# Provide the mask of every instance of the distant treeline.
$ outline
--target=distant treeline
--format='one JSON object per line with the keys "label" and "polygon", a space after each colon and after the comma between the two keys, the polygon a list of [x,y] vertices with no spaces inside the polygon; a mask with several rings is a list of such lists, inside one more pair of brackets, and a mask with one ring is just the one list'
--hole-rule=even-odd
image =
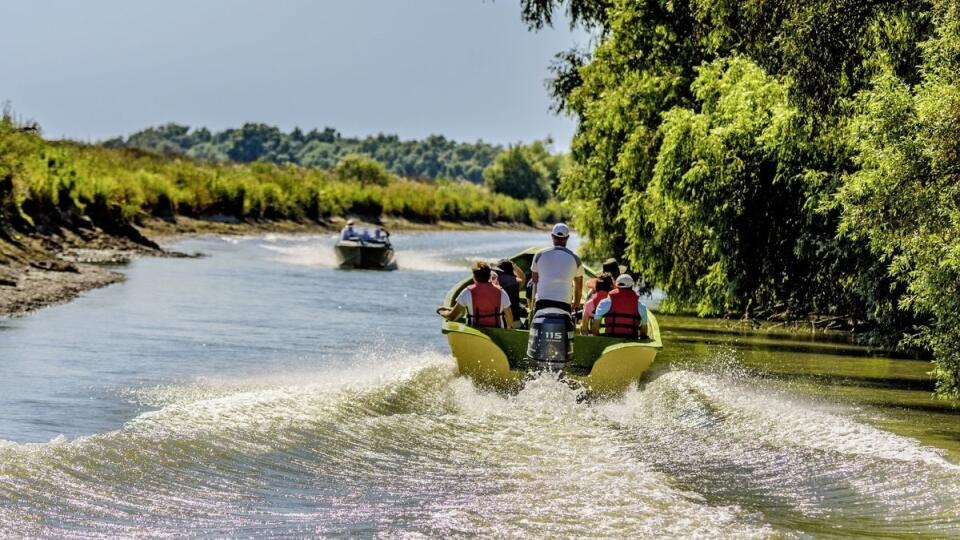
{"label": "distant treeline", "polygon": [[37,129],[16,123],[8,113],[0,117],[0,240],[15,244],[18,234],[55,233],[62,228],[79,230],[96,226],[110,232],[135,233],[130,226],[147,217],[173,218],[179,215],[195,217],[230,216],[240,219],[284,219],[321,221],[335,216],[396,217],[422,222],[452,221],[533,223],[561,219],[564,211],[556,200],[542,204],[532,199],[522,200],[489,191],[485,186],[459,180],[410,180],[389,173],[382,164],[364,155],[348,155],[331,169],[265,162],[245,163],[212,163],[174,155],[161,155],[137,149],[119,149],[42,139]]}
{"label": "distant treeline", "polygon": [[621,255],[649,283],[667,290],[666,308],[695,311],[701,315],[775,319],[870,329],[875,343],[925,349],[933,354],[941,394],[960,398],[960,0],[816,0],[801,2],[791,0],[522,0],[524,18],[534,29],[549,24],[558,8],[595,31],[592,49],[559,53],[552,86],[557,108],[576,117],[578,125],[560,192],[574,208],[578,229],[589,236],[588,252],[595,256]]}
{"label": "distant treeline", "polygon": [[476,183],[483,182],[483,170],[491,164],[503,148],[480,141],[473,143],[462,143],[449,140],[439,135],[433,135],[423,140],[400,140],[398,136],[381,134],[364,138],[345,137],[332,127],[304,132],[299,127],[288,133],[269,125],[248,123],[239,128],[213,132],[205,128],[191,129],[185,125],[171,124],[148,128],[124,138],[120,137],[104,141],[102,146],[118,148],[137,148],[167,155],[182,155],[202,161],[219,162],[231,161],[243,163],[259,161],[281,164],[292,164],[329,169],[334,167],[348,154],[365,154],[380,162],[391,172],[407,178],[441,178],[464,179]]}

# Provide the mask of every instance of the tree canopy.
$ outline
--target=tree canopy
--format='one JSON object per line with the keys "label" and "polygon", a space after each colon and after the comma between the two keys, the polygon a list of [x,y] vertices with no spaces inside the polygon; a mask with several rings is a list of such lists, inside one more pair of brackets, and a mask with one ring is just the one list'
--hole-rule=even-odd
{"label": "tree canopy", "polygon": [[[382,164],[366,155],[354,154],[344,157],[334,169],[324,169],[258,161],[251,163],[213,163],[137,150],[107,148],[68,141],[43,140],[36,126],[20,124],[7,110],[0,114],[0,249],[0,266],[10,262],[6,254],[18,252],[25,234],[59,235],[68,230],[85,236],[94,225],[110,233],[145,240],[132,226],[151,216],[172,219],[178,216],[271,220],[277,219],[327,221],[334,216],[359,215],[371,219],[394,217],[423,222],[451,221],[533,223],[565,219],[565,209],[556,200],[540,204],[532,200],[517,200],[463,180],[441,179],[434,180],[406,179],[388,173]],[[187,130],[170,130],[171,139],[185,134]]]}
{"label": "tree canopy", "polygon": [[349,154],[342,159],[337,165],[335,169],[336,175],[342,180],[351,181],[349,180],[358,181],[362,184],[368,184],[385,185],[390,181],[390,176],[383,165],[377,161],[364,155],[358,154]]}
{"label": "tree canopy", "polygon": [[560,155],[552,155],[547,148],[548,141],[537,141],[527,146],[515,145],[498,155],[494,163],[484,170],[485,184],[494,192],[521,199],[533,199],[541,203],[553,197],[558,187],[564,158]]}
{"label": "tree canopy", "polygon": [[634,270],[668,293],[667,309],[692,310],[702,315],[728,314],[801,318],[817,313],[852,322],[878,343],[923,347],[934,352],[942,395],[960,395],[960,136],[960,0],[811,0],[522,0],[523,17],[533,29],[552,24],[554,14],[563,9],[572,20],[598,29],[592,50],[558,53],[551,85],[556,108],[574,116],[579,123],[560,190],[573,207],[577,227],[588,235],[587,251],[594,256],[624,255]]}
{"label": "tree canopy", "polygon": [[479,141],[472,143],[462,143],[449,140],[439,135],[432,135],[423,140],[401,140],[398,136],[381,134],[360,138],[344,137],[334,128],[304,132],[297,127],[287,134],[276,127],[263,124],[249,123],[237,128],[214,133],[205,128],[192,129],[187,126],[172,123],[143,130],[124,138],[120,137],[102,142],[105,147],[138,148],[166,155],[183,155],[200,160],[214,162],[234,161],[243,163],[262,161],[280,164],[290,163],[332,169],[346,156],[352,154],[366,155],[381,163],[390,172],[405,177],[465,179],[477,183],[483,182],[483,171],[504,148]]}

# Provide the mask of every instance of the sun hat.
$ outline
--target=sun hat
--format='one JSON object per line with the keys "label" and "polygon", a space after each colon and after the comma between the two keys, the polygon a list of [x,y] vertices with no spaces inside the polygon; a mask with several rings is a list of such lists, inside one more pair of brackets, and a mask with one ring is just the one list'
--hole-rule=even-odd
{"label": "sun hat", "polygon": [[558,223],[553,226],[551,234],[556,237],[561,238],[567,238],[569,235],[569,229],[567,225],[563,223]]}
{"label": "sun hat", "polygon": [[353,219],[348,219],[346,223],[348,224],[346,225],[353,225],[355,224],[355,220]]}
{"label": "sun hat", "polygon": [[634,281],[632,277],[628,274],[621,274],[616,280],[616,286],[619,288],[632,288],[634,285]]}

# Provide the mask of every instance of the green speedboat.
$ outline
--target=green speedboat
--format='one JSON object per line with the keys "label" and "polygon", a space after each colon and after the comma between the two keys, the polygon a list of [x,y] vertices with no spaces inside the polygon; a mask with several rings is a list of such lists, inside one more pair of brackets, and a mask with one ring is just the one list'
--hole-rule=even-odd
{"label": "green speedboat", "polygon": [[390,242],[382,242],[359,240],[339,240],[334,246],[338,267],[342,269],[364,269],[393,270],[397,268],[394,251]]}
{"label": "green speedboat", "polygon": [[[539,364],[527,358],[529,331],[524,329],[473,328],[460,321],[444,321],[442,325],[461,374],[471,377],[479,386],[509,391],[521,388],[531,372],[541,369]],[[662,345],[656,317],[649,313],[648,337],[636,340],[596,336],[575,336],[573,343],[574,359],[557,366],[567,380],[579,381],[592,395],[620,393],[638,380],[653,362]],[[528,274],[533,256],[540,248],[532,248],[511,257],[512,262]],[[444,305],[452,307],[459,292],[473,281],[467,278],[449,290]],[[595,277],[597,273],[593,269],[585,267],[586,277]]]}

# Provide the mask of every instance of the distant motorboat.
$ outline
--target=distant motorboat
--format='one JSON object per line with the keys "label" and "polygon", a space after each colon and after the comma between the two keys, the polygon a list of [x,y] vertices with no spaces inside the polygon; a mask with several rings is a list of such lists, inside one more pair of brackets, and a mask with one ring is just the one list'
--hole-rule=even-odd
{"label": "distant motorboat", "polygon": [[334,246],[338,267],[342,269],[362,269],[395,270],[397,266],[394,251],[389,241],[381,241],[357,239],[339,240]]}

